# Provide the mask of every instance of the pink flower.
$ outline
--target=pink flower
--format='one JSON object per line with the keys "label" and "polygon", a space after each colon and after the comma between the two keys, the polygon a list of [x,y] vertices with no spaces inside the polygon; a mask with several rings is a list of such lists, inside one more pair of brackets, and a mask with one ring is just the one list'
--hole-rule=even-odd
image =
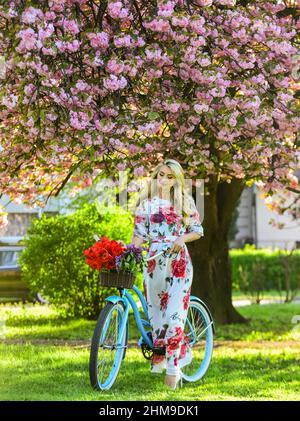
{"label": "pink flower", "polygon": [[195,104],[194,106],[194,110],[198,113],[207,112],[209,108],[210,107],[206,104],[204,103],[202,104]]}
{"label": "pink flower", "polygon": [[74,40],[71,42],[66,43],[66,45],[67,49],[71,52],[76,52],[80,48],[81,42],[82,41]]}
{"label": "pink flower", "polygon": [[145,22],[144,25],[147,28],[151,29],[152,31],[159,32],[169,32],[171,29],[169,22],[164,20],[165,19],[154,19],[150,22]]}
{"label": "pink flower", "polygon": [[29,29],[22,30],[18,32],[17,37],[22,39],[18,47],[18,51],[23,52],[26,50],[29,51],[35,49],[37,45],[37,35],[33,29],[31,28],[27,28]]}
{"label": "pink flower", "polygon": [[30,24],[36,23],[35,22],[37,18],[42,19],[44,14],[43,13],[41,9],[39,9],[32,7],[30,7],[26,9],[25,10],[22,14],[22,15],[21,19],[23,23]]}
{"label": "pink flower", "polygon": [[79,33],[79,28],[77,23],[73,20],[67,21],[69,20],[64,20],[63,22],[63,26],[65,31],[71,33],[73,35],[77,35],[75,34]]}
{"label": "pink flower", "polygon": [[167,17],[172,15],[173,11],[174,11],[175,3],[174,1],[168,1],[165,3],[163,3],[159,5],[158,10],[158,15],[161,16]]}
{"label": "pink flower", "polygon": [[73,128],[81,130],[86,128],[89,122],[89,118],[87,114],[83,112],[78,112],[70,111],[71,118],[70,119],[70,123]]}
{"label": "pink flower", "polygon": [[122,75],[119,79],[118,77],[114,75],[110,75],[110,77],[105,79],[104,80],[103,84],[105,88],[111,91],[117,91],[117,90],[125,88],[127,84],[127,80]]}
{"label": "pink flower", "polygon": [[112,60],[109,60],[106,67],[108,72],[110,73],[117,74],[115,75],[122,73],[124,69],[124,65],[123,63],[119,63],[114,59],[110,59]]}
{"label": "pink flower", "polygon": [[127,17],[128,17],[129,12],[128,9],[124,8],[122,2],[118,1],[119,2],[110,3],[108,6],[107,10],[109,15],[114,19],[123,19]]}
{"label": "pink flower", "polygon": [[173,17],[172,20],[172,24],[175,26],[184,27],[184,28],[188,26],[189,22],[189,18],[187,17],[180,17],[182,18]]}
{"label": "pink flower", "polygon": [[117,48],[126,47],[130,47],[132,45],[133,41],[130,35],[125,35],[127,36],[118,37],[114,37],[114,43]]}
{"label": "pink flower", "polygon": [[30,96],[34,93],[35,90],[36,92],[36,88],[35,85],[34,85],[30,83],[31,84],[29,84],[24,87],[24,91],[25,95]]}
{"label": "pink flower", "polygon": [[138,177],[144,175],[145,171],[144,167],[142,166],[140,166],[134,169],[134,175]]}
{"label": "pink flower", "polygon": [[88,84],[85,82],[81,80],[78,80],[75,86],[76,86],[77,90],[79,91],[83,91],[87,89],[88,88]]}
{"label": "pink flower", "polygon": [[43,41],[47,38],[48,38],[53,34],[54,30],[54,28],[53,24],[49,24],[45,27],[47,28],[40,28],[38,32],[38,36],[39,40]]}
{"label": "pink flower", "polygon": [[88,33],[87,36],[90,41],[92,47],[95,48],[99,48],[107,49],[109,45],[109,37],[107,33],[105,32],[101,32],[97,33]]}

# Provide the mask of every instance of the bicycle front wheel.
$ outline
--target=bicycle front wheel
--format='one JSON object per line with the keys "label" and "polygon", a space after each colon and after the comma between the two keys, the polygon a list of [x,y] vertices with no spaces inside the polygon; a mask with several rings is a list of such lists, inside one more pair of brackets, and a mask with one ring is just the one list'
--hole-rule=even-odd
{"label": "bicycle front wheel", "polygon": [[192,352],[192,361],[188,364],[181,368],[184,380],[191,382],[197,381],[204,376],[208,369],[211,361],[213,349],[213,328],[212,324],[213,322],[204,306],[199,302],[195,300],[190,302],[184,331]]}
{"label": "bicycle front wheel", "polygon": [[125,352],[127,341],[126,328],[118,344],[118,340],[122,323],[124,316],[124,306],[122,302],[114,303],[108,302],[101,312],[96,325],[92,339],[90,355],[89,370],[91,386],[95,389],[100,390],[107,390],[111,388],[117,377]]}

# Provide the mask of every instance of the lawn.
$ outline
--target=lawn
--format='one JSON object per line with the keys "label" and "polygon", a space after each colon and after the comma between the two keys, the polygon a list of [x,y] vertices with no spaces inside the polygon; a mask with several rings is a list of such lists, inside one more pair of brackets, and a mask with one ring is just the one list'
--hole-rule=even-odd
{"label": "lawn", "polygon": [[88,376],[89,346],[95,321],[79,320],[64,320],[50,307],[30,303],[13,305],[0,305],[0,400],[90,400],[94,401],[125,400],[161,401],[190,400],[196,401],[207,400],[300,400],[300,324],[292,323],[300,313],[300,304],[252,305],[238,308],[240,312],[252,321],[247,325],[238,325],[216,326],[216,334],[213,358],[210,368],[204,379],[196,383],[184,383],[182,388],[176,391],[170,391],[163,383],[163,374],[150,374],[149,365],[135,345],[138,337],[132,318],[130,322],[130,346],[116,382],[110,391],[98,392],[91,389]]}

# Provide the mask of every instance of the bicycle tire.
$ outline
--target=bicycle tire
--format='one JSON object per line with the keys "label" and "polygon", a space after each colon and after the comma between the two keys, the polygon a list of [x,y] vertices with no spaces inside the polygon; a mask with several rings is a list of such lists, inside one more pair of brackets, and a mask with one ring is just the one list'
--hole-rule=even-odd
{"label": "bicycle tire", "polygon": [[[213,348],[213,322],[206,308],[198,301],[192,300],[189,304],[189,308],[187,316],[187,320],[185,326],[185,333],[190,337],[189,344],[191,346],[193,357],[191,362],[185,366],[181,368],[182,375],[184,380],[190,382],[194,382],[199,380],[204,377],[209,367],[212,358]],[[193,321],[191,315],[193,311]],[[206,339],[201,340],[202,336]]]}
{"label": "bicycle tire", "polygon": [[[89,367],[90,382],[92,387],[97,390],[107,390],[111,388],[115,381],[119,372],[122,361],[124,356],[126,343],[126,336],[127,326],[119,347],[117,349],[114,343],[110,344],[108,339],[107,345],[105,343],[107,332],[112,331],[113,337],[112,342],[114,342],[116,337],[118,336],[119,330],[124,314],[124,304],[120,301],[114,304],[110,302],[107,303],[99,315],[92,338],[91,345]],[[106,370],[107,374],[101,375],[99,373],[99,362],[100,358],[104,359],[106,354],[111,362],[107,364],[103,363],[101,369]],[[113,332],[113,325],[111,321],[113,317],[117,317],[116,330]],[[117,316],[113,316],[113,312],[117,312]],[[115,351],[115,355],[109,354]]]}

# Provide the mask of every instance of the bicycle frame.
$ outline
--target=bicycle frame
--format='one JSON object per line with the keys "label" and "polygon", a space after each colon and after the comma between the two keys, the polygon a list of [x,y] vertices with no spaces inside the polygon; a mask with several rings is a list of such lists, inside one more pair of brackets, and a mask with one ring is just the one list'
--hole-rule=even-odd
{"label": "bicycle frame", "polygon": [[[121,340],[125,332],[127,322],[130,309],[130,307],[132,308],[137,326],[146,344],[151,348],[153,348],[153,341],[149,337],[145,329],[144,330],[144,325],[150,327],[150,324],[148,320],[148,313],[147,304],[144,296],[137,286],[133,285],[133,289],[138,296],[140,302],[147,320],[142,319],[139,312],[137,305],[129,291],[125,288],[118,288],[120,296],[113,295],[106,298],[105,301],[112,302],[110,303],[115,304],[118,302],[122,302],[125,308],[124,315],[120,329],[117,344],[117,348],[121,346]],[[167,251],[160,251],[160,252],[148,258],[144,258],[146,262],[153,259],[166,252]]]}
{"label": "bicycle frame", "polygon": [[[146,330],[144,329],[144,325],[149,326],[150,328],[150,323],[146,320],[142,319],[139,312],[138,307],[132,296],[128,290],[124,288],[120,289],[120,296],[113,295],[106,298],[105,301],[112,302],[110,303],[115,304],[118,302],[122,302],[125,308],[124,315],[120,329],[119,334],[118,340],[118,344],[120,344],[122,338],[125,333],[126,326],[130,309],[130,307],[132,308],[137,326],[144,340],[152,349],[153,343],[147,334]],[[148,314],[146,301],[141,291],[134,284],[133,289],[137,294],[142,305],[143,311],[148,320]]]}

